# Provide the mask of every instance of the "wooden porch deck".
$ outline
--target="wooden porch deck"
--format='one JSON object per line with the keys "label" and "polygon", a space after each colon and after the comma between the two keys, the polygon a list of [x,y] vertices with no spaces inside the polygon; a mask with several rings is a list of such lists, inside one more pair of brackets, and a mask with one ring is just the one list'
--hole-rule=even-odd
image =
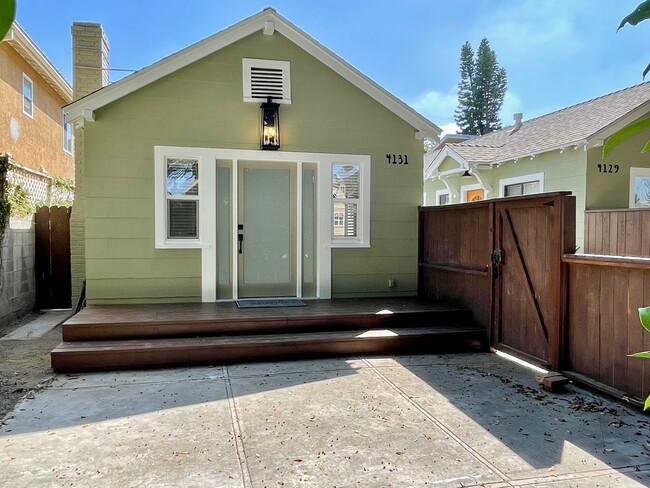
{"label": "wooden porch deck", "polygon": [[240,308],[233,302],[221,303],[91,306],[84,309],[63,324],[63,342],[51,353],[52,367],[58,371],[92,371],[96,370],[146,368],[196,364],[214,364],[355,354],[389,354],[397,352],[447,352],[463,350],[484,350],[488,346],[485,330],[475,325],[470,311],[464,308],[452,307],[413,298],[395,299],[376,299],[305,300],[302,307]]}

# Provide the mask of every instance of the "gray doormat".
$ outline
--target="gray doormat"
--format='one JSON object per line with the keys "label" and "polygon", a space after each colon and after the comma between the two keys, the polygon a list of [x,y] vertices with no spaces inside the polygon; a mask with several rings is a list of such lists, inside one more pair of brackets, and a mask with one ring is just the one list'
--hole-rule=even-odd
{"label": "gray doormat", "polygon": [[237,300],[236,303],[239,308],[262,308],[285,307],[303,307],[307,305],[303,301],[295,299],[276,299],[274,300]]}

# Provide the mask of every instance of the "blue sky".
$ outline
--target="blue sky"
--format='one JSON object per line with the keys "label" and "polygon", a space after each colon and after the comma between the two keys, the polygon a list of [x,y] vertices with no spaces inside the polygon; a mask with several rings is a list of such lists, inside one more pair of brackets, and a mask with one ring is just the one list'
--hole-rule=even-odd
{"label": "blue sky", "polygon": [[[528,119],[642,82],[641,74],[650,59],[650,21],[615,32],[620,20],[637,6],[640,0],[459,0],[452,1],[426,0],[321,1],[295,0],[258,1],[254,0],[66,0],[58,3],[47,0],[17,0],[17,20],[67,79],[72,80],[70,27],[73,21],[101,22],[109,38],[111,67],[119,69],[139,69],[232,25],[270,6],[375,81],[443,128],[451,126],[457,102],[459,53],[463,42],[470,41],[475,48],[483,37],[487,37],[497,54],[499,62],[508,72],[508,91],[502,112],[502,123],[509,126],[514,112],[523,112]],[[111,82],[119,79],[125,73],[116,71],[111,74]]]}

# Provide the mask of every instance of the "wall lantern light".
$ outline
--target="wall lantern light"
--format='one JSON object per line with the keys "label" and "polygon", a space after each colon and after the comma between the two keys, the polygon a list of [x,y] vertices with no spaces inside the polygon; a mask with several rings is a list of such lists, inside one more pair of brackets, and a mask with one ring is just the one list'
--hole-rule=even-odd
{"label": "wall lantern light", "polygon": [[272,102],[272,98],[268,97],[268,101],[261,104],[261,141],[260,146],[262,150],[278,150],[280,146],[279,115],[279,104]]}

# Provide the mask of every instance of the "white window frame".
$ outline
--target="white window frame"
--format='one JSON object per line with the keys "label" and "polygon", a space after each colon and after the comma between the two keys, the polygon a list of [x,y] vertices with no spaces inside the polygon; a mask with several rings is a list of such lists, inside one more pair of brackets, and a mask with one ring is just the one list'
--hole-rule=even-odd
{"label": "white window frame", "polygon": [[74,126],[72,122],[66,123],[64,120],[63,125],[63,148],[66,153],[73,155],[74,153]]}
{"label": "white window frame", "polygon": [[537,173],[520,176],[509,178],[499,180],[499,197],[505,197],[505,187],[511,185],[516,184],[529,183],[537,181],[539,182],[539,193],[544,193],[544,172],[539,172],[541,173]]}
{"label": "white window frame", "polygon": [[[23,113],[29,117],[34,118],[34,84],[32,80],[23,72],[22,91],[22,95]],[[31,98],[26,95],[25,85],[26,81],[29,86],[31,93]],[[26,99],[30,101],[31,111],[29,112],[25,110],[25,103]]]}
{"label": "white window frame", "polygon": [[[209,225],[206,219],[210,218],[209,211],[210,206],[208,196],[212,191],[206,191],[205,187],[210,185],[209,181],[216,180],[216,164],[206,164],[204,151],[187,148],[184,153],[172,152],[166,152],[164,147],[155,147],[155,182],[155,247],[159,249],[170,248],[174,249],[193,248],[204,248],[209,246],[205,238],[205,230]],[[197,197],[167,196],[167,159],[192,159],[198,161],[199,189]],[[198,201],[198,215],[197,222],[198,238],[168,238],[168,203],[169,199],[176,200],[186,199]]]}
{"label": "white window frame", "polygon": [[[327,181],[323,182],[321,178],[321,184],[328,184],[325,195],[330,195],[330,209],[331,247],[336,248],[363,247],[370,247],[370,156],[347,156],[337,161],[331,161],[327,164],[328,176]],[[359,167],[359,199],[335,199],[331,197],[332,193],[332,172],[334,164],[349,164]],[[334,206],[335,202],[341,204],[352,203],[357,205],[357,236],[333,236],[334,220]]]}
{"label": "white window frame", "polygon": [[[344,226],[344,214],[345,213],[341,212],[334,211],[333,216],[333,224],[335,228]],[[339,217],[340,223],[337,223],[337,217]]]}
{"label": "white window frame", "polygon": [[461,199],[461,203],[467,203],[467,192],[470,191],[482,189],[484,192],[485,197],[487,196],[487,192],[483,186],[479,183],[476,184],[466,185],[461,186],[460,191]]}
{"label": "white window frame", "polygon": [[650,179],[650,168],[630,167],[629,197],[629,208],[643,208],[648,209],[648,206],[637,205],[635,201],[635,197],[636,191],[635,187],[636,179],[639,178]]}
{"label": "white window frame", "polygon": [[451,192],[447,189],[443,189],[439,190],[436,190],[435,197],[435,205],[437,206],[441,206],[440,201],[440,197],[446,195],[450,196],[449,197],[449,204],[453,203],[452,202],[452,197]]}

